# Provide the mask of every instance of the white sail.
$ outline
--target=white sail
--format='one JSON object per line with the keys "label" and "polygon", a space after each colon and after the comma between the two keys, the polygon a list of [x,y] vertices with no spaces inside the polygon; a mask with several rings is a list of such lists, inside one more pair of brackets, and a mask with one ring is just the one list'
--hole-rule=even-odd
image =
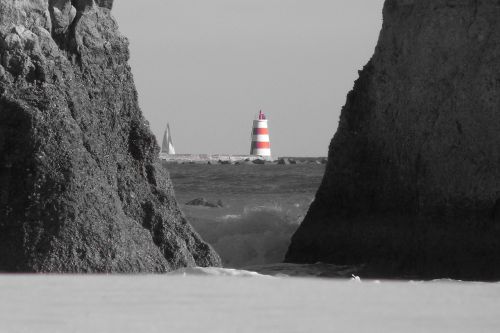
{"label": "white sail", "polygon": [[169,124],[168,123],[164,134],[163,140],[161,153],[163,154],[174,155],[175,153],[175,151],[172,140],[171,133],[169,126]]}

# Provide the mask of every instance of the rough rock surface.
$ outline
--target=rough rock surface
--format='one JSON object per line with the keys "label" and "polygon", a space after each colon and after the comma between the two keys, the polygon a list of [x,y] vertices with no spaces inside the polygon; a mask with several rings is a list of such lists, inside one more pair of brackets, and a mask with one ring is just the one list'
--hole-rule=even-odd
{"label": "rough rock surface", "polygon": [[385,0],[383,27],[374,56],[362,71],[342,111],[339,127],[330,146],[328,163],[324,180],[306,217],[293,239],[286,258],[288,262],[326,262],[340,264],[367,264],[367,274],[394,276],[451,277],[470,279],[500,279],[500,2],[495,0]]}
{"label": "rough rock surface", "polygon": [[168,175],[157,159],[159,149],[139,108],[131,71],[127,63],[129,57],[128,42],[117,30],[117,25],[110,12],[112,0],[0,0],[0,271],[19,272],[162,272],[185,266],[215,266],[220,264],[219,256],[193,230],[178,207]]}

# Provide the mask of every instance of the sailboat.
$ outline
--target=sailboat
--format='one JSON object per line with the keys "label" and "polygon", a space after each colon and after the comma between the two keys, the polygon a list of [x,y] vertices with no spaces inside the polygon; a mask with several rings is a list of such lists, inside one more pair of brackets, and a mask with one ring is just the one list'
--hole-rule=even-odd
{"label": "sailboat", "polygon": [[161,153],[164,154],[171,155],[175,155],[175,151],[172,140],[170,128],[168,122],[164,133],[162,147]]}

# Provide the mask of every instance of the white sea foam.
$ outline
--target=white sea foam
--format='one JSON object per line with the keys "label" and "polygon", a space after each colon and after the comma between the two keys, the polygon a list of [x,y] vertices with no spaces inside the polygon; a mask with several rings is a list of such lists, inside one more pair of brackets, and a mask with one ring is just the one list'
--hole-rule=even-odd
{"label": "white sea foam", "polygon": [[241,214],[228,214],[211,221],[201,220],[192,222],[196,229],[215,249],[222,256],[225,266],[239,268],[246,266],[279,262],[283,260],[292,236],[299,224],[300,217],[292,216],[279,205],[273,204],[268,206],[246,207]]}
{"label": "white sea foam", "polygon": [[229,214],[225,215],[217,219],[219,221],[225,221],[234,219],[238,219],[242,217],[242,215],[240,214]]}

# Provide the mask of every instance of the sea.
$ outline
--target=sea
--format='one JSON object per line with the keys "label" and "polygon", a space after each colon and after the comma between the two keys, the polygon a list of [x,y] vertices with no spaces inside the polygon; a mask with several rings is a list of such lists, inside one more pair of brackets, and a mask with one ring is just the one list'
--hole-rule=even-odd
{"label": "sea", "polygon": [[[312,163],[290,165],[277,165],[273,164],[261,165],[248,164],[232,165],[167,164],[167,166],[174,186],[176,197],[188,219],[200,235],[215,248],[223,260],[224,268],[242,268],[250,266],[279,263],[283,260],[291,238],[306,214],[323,177],[325,166]],[[222,203],[222,207],[215,208],[187,205],[191,201],[202,198],[213,204]]]}
{"label": "sea", "polygon": [[[500,332],[500,283],[466,282],[446,279],[430,281],[406,280],[364,280],[346,267],[317,263],[309,265],[281,264],[292,235],[305,215],[323,176],[324,166],[313,164],[283,165],[172,165],[168,167],[181,208],[199,233],[214,246],[223,259],[224,268],[187,268],[161,275],[0,275],[0,333],[116,332],[185,332],[236,333],[274,332],[278,333],[383,332]],[[191,206],[185,204],[199,197],[214,204],[221,200],[222,207]]]}

